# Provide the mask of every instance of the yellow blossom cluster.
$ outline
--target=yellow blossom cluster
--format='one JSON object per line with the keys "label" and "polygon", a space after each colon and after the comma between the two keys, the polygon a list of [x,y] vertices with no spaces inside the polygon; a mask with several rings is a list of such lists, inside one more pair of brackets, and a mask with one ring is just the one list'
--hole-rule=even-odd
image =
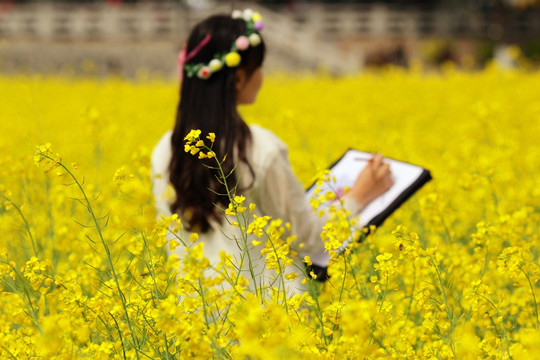
{"label": "yellow blossom cluster", "polygon": [[[311,203],[316,210],[322,202],[333,201],[321,238],[332,257],[327,282],[319,282],[310,257],[283,220],[253,214],[256,204],[247,204],[242,194],[230,193],[224,216],[241,233],[233,235],[246,256],[236,258],[221,251],[219,263],[209,261],[196,233],[184,239],[178,235],[183,226],[176,215],[156,221],[150,182],[150,149],[173,124],[178,85],[164,80],[131,81],[114,78],[102,80],[20,75],[0,76],[0,106],[0,307],[0,359],[54,358],[63,359],[188,359],[532,359],[540,357],[539,279],[540,203],[539,169],[540,99],[531,89],[540,88],[540,73],[524,69],[501,70],[492,65],[480,72],[463,72],[449,66],[432,75],[417,69],[393,69],[347,77],[274,75],[268,77],[256,105],[240,109],[246,121],[268,127],[287,143],[294,171],[306,186],[333,182],[323,170],[350,147],[416,163],[430,169],[434,178],[378,228],[357,229],[357,220],[343,210],[338,192],[317,192]],[[185,138],[185,150],[219,168],[220,162],[211,150],[217,136],[194,130]],[[248,265],[256,253],[274,277],[272,286],[264,285]],[[297,281],[305,284],[307,292],[291,295],[285,289]],[[168,256],[166,247],[184,249],[184,257]]]}
{"label": "yellow blossom cluster", "polygon": [[[192,155],[198,154],[199,159],[209,158],[213,158],[216,154],[210,148],[206,148],[204,141],[200,139],[201,131],[197,129],[193,129],[185,136],[184,140],[186,140],[186,144],[184,145],[184,149],[186,153],[190,153]],[[206,138],[210,140],[211,144],[213,145],[215,138],[215,133],[210,133]],[[206,153],[202,152],[205,148],[209,151]]]}

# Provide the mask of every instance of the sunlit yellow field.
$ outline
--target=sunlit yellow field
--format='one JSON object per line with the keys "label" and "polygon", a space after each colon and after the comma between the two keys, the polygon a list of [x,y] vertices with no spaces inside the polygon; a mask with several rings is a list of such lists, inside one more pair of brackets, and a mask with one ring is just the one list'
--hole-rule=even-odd
{"label": "sunlit yellow field", "polygon": [[[540,359],[539,299],[540,163],[540,93],[540,72],[504,71],[491,67],[481,72],[467,73],[449,67],[437,74],[392,69],[350,77],[269,75],[255,105],[240,109],[246,121],[267,127],[287,142],[294,170],[305,185],[310,185],[314,176],[351,146],[428,167],[434,179],[346,256],[338,257],[329,269],[331,280],[323,284],[310,279],[312,292],[286,299],[279,290],[262,292],[251,290],[243,278],[231,283],[235,268],[228,263],[212,264],[224,275],[211,278],[201,276],[209,265],[196,245],[185,259],[166,258],[166,230],[176,224],[173,218],[156,223],[151,193],[149,158],[155,142],[173,125],[179,85],[165,80],[80,79],[38,76],[0,76],[0,358],[182,359],[192,358],[211,359],[372,359],[376,358],[429,359]],[[286,244],[277,223],[269,224],[261,242]],[[296,246],[294,242],[273,260],[284,266]],[[334,228],[332,242],[351,236],[335,221]],[[249,221],[249,213],[238,214]]]}

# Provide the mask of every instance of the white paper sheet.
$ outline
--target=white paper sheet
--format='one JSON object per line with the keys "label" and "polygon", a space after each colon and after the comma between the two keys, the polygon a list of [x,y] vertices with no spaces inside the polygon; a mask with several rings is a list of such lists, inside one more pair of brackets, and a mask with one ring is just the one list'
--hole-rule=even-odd
{"label": "white paper sheet", "polygon": [[[408,188],[420,177],[424,170],[422,167],[391,159],[385,158],[384,161],[390,164],[390,168],[394,181],[392,187],[365,207],[359,214],[360,218],[359,225],[363,227],[367,225],[370,221],[385,210]],[[373,154],[352,149],[347,151],[337,164],[334,165],[331,170],[331,176],[335,178],[336,182],[329,184],[324,184],[322,188],[322,194],[329,190],[334,191],[339,195],[343,195],[345,186],[351,187],[359,174],[367,164],[367,160],[371,158]],[[322,254],[311,254],[311,258],[313,263],[320,266],[326,266],[330,256],[326,252]],[[315,190],[315,185],[306,192],[306,199],[312,198]],[[330,203],[321,205],[321,207],[330,206]]]}

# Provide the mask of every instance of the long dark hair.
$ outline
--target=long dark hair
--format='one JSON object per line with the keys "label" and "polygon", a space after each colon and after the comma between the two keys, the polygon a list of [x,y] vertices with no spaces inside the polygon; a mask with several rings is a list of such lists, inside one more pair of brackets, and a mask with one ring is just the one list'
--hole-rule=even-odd
{"label": "long dark hair", "polygon": [[[234,189],[238,180],[233,171],[237,162],[245,162],[254,180],[254,174],[247,158],[247,148],[251,140],[251,134],[249,128],[238,113],[236,107],[235,73],[238,68],[243,69],[249,77],[263,62],[265,51],[265,45],[263,41],[257,46],[251,46],[240,52],[241,62],[237,68],[230,68],[226,66],[211,75],[209,79],[199,79],[196,75],[190,78],[184,69],[176,120],[171,140],[172,156],[169,167],[170,181],[176,191],[176,200],[171,206],[171,211],[181,215],[188,230],[202,232],[210,230],[212,220],[222,223],[222,215],[217,207],[227,207],[229,202],[224,185],[216,177],[216,171],[206,166],[203,160],[184,151],[184,137],[193,129],[200,129],[202,139],[210,132],[215,132],[216,138],[213,150],[219,159],[227,158],[222,165],[225,174],[233,173],[226,179],[229,189]],[[206,19],[195,27],[188,39],[186,51],[188,55],[209,33],[212,39],[188,62],[193,63],[207,63],[217,54],[228,52],[235,39],[246,32],[246,23],[240,19],[234,19],[229,16],[217,15]]]}

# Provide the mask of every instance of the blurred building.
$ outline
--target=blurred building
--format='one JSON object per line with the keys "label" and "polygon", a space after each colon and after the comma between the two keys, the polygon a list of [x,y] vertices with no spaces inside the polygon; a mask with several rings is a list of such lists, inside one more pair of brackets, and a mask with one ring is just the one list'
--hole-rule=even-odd
{"label": "blurred building", "polygon": [[379,66],[387,64],[406,66],[411,59],[418,59],[429,65],[436,65],[449,61],[469,67],[478,67],[496,55],[504,66],[513,66],[515,59],[516,44],[531,61],[540,61],[540,0],[471,0],[409,1],[405,0],[369,1],[356,1],[262,0],[250,2],[210,0],[153,1],[149,0],[74,0],[52,1],[24,0],[0,0],[0,71],[54,71],[67,68],[77,71],[93,71],[97,73],[118,73],[132,75],[142,68],[168,75],[174,74],[176,54],[194,24],[210,14],[218,12],[230,12],[232,8],[252,7],[264,14],[265,22],[264,36],[269,45],[269,68],[285,68],[291,70],[309,70],[324,68],[334,73],[356,72],[367,66]]}

